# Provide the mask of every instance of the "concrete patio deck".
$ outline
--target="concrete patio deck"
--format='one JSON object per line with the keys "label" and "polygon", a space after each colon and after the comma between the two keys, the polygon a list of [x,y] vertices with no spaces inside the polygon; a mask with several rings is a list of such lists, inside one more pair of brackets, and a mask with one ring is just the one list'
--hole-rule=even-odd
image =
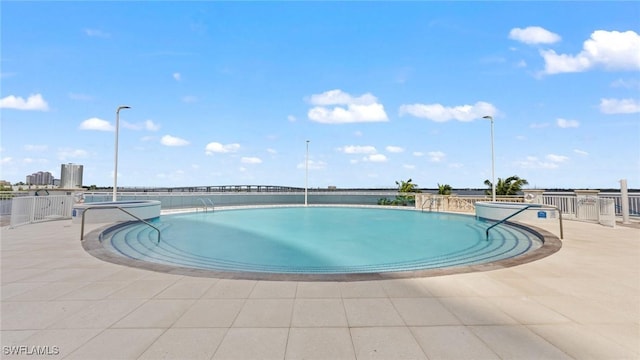
{"label": "concrete patio deck", "polygon": [[[96,259],[84,251],[79,240],[79,226],[65,220],[1,229],[1,332],[2,358],[13,359],[405,359],[640,359],[640,228],[623,226],[613,229],[594,224],[566,221],[564,245],[560,251],[539,261],[499,270],[423,278],[354,282],[309,282],[236,280],[179,276],[125,267]],[[550,224],[545,229],[557,235],[557,224]]]}

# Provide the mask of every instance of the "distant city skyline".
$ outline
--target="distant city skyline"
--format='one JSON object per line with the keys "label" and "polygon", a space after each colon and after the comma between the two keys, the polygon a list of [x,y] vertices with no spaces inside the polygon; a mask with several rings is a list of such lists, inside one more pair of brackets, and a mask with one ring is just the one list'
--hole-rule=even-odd
{"label": "distant city skyline", "polygon": [[527,188],[618,188],[620,179],[628,179],[629,188],[640,188],[640,4],[633,2],[2,2],[1,107],[0,178],[15,183],[40,170],[56,174],[61,163],[84,163],[84,185],[108,187],[113,185],[115,112],[123,104],[132,108],[120,111],[118,187],[165,187],[254,184],[304,187],[307,167],[309,188],[390,188],[410,178],[423,189],[447,183],[454,188],[482,188],[491,175],[490,122],[482,117],[492,116],[495,124],[495,177],[504,178],[516,175],[529,181]]}
{"label": "distant city skyline", "polygon": [[32,174],[26,176],[25,183],[28,185],[54,185],[54,177],[52,173],[47,171],[39,171]]}

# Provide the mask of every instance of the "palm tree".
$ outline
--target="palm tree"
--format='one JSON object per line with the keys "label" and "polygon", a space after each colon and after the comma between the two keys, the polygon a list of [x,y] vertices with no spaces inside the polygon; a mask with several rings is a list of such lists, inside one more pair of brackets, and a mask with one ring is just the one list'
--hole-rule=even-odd
{"label": "palm tree", "polygon": [[401,205],[406,206],[410,203],[415,201],[415,195],[409,195],[406,193],[419,193],[422,191],[417,188],[418,184],[412,183],[412,179],[408,179],[407,181],[399,181],[401,182],[395,181],[396,185],[398,185],[398,192],[402,195],[398,195],[394,201],[394,205]]}
{"label": "palm tree", "polygon": [[451,195],[452,191],[452,187],[450,185],[446,184],[441,185],[441,184],[438,183],[438,195]]}
{"label": "palm tree", "polygon": [[407,181],[403,181],[401,180],[400,182],[396,181],[396,185],[398,185],[398,192],[403,193],[418,193],[422,192],[418,189],[418,185],[414,183],[412,183],[412,179],[408,179]]}
{"label": "palm tree", "polygon": [[[503,180],[502,178],[498,178],[498,182],[497,182],[495,187],[496,195],[517,195],[517,193],[521,191],[524,185],[528,185],[528,181],[520,178],[515,175],[507,178]],[[488,190],[484,190],[486,195],[491,195],[492,189],[492,182],[488,179],[484,181],[484,184],[488,186]]]}

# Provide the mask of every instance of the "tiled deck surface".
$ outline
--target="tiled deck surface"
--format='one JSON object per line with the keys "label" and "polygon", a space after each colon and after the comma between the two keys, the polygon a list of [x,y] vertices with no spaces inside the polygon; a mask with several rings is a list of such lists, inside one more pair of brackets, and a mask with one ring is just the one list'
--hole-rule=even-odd
{"label": "tiled deck surface", "polygon": [[[563,249],[540,261],[500,270],[426,278],[357,282],[279,282],[185,277],[129,268],[101,261],[87,254],[79,243],[79,226],[67,221],[55,221],[1,230],[1,330],[2,358],[38,359],[472,359],[640,359],[640,229],[620,226],[614,229],[592,224],[566,221]],[[50,355],[26,355],[34,352],[35,345]],[[546,229],[557,234],[557,224],[550,224]],[[7,355],[12,351],[19,351],[22,355]]]}

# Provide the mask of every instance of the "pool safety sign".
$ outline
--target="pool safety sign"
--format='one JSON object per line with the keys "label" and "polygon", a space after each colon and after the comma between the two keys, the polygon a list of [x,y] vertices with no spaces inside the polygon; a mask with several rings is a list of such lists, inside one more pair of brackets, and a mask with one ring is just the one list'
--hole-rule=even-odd
{"label": "pool safety sign", "polygon": [[72,208],[72,218],[81,218],[84,211],[84,209],[80,208]]}

